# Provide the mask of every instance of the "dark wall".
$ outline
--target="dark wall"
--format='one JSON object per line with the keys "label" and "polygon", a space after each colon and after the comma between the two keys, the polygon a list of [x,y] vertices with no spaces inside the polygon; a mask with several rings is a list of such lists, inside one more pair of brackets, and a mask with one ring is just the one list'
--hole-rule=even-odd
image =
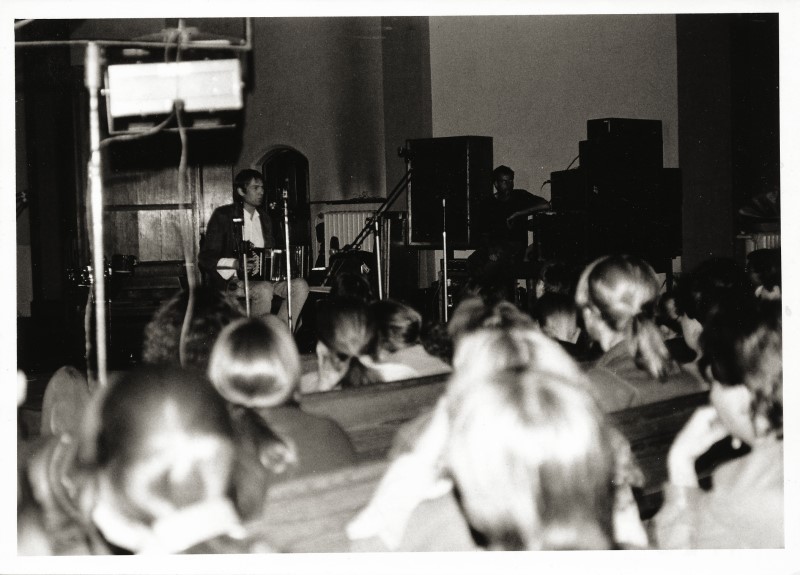
{"label": "dark wall", "polygon": [[712,15],[677,15],[676,20],[678,59],[679,157],[683,178],[683,269],[690,269],[711,256],[733,257],[735,253],[735,237],[742,227],[736,212],[747,199],[779,186],[778,39],[777,15]]}
{"label": "dark wall", "polygon": [[[431,84],[429,27],[429,17],[383,17],[382,21],[383,39],[383,80],[386,181],[389,192],[402,177],[406,168],[405,161],[398,156],[398,148],[405,146],[406,140],[432,137]],[[392,209],[403,209],[406,204],[404,192],[395,202]]]}

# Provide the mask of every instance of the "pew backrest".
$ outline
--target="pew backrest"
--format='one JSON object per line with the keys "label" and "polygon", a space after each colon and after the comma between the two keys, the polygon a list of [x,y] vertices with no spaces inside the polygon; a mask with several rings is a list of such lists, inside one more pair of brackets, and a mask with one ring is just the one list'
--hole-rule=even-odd
{"label": "pew backrest", "polygon": [[432,407],[443,393],[449,374],[438,375],[370,386],[305,395],[300,401],[304,411],[333,419],[348,433],[361,461],[383,459],[392,445],[392,441],[399,427]]}
{"label": "pew backrest", "polygon": [[270,488],[263,516],[265,537],[272,547],[281,552],[326,552],[349,551],[350,547],[345,529],[347,525],[369,501],[388,465],[387,461],[371,461],[316,476],[310,476],[275,485]]}
{"label": "pew backrest", "polygon": [[[288,552],[326,552],[349,551],[350,547],[345,530],[347,525],[369,501],[389,464],[383,459],[374,460],[319,475],[292,480],[272,486],[269,492],[264,514],[265,530],[269,543],[278,550]],[[303,401],[304,409],[336,419],[353,437],[362,454],[373,456],[387,449],[399,421],[406,421],[419,413],[420,406],[432,405],[441,393],[445,381],[432,381],[427,377],[425,381],[417,380],[381,386],[306,396]],[[633,453],[645,475],[645,485],[638,500],[644,518],[653,514],[660,503],[660,492],[667,477],[666,457],[674,438],[697,407],[708,403],[708,392],[702,392],[624,410],[609,414],[608,419],[630,442]]]}

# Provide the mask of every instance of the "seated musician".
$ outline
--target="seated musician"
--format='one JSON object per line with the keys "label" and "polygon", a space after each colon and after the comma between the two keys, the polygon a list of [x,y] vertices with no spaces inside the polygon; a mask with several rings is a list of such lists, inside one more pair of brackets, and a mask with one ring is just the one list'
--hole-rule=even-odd
{"label": "seated musician", "polygon": [[[199,265],[210,285],[220,290],[233,292],[239,297],[246,297],[242,264],[243,251],[247,252],[250,246],[257,249],[272,248],[283,245],[275,236],[273,223],[264,208],[264,183],[262,175],[258,171],[246,169],[239,172],[234,179],[233,203],[216,208],[209,220],[204,241],[199,254]],[[247,256],[248,290],[252,317],[267,316],[271,311],[273,294],[284,299],[277,316],[288,323],[287,306],[288,283],[284,280],[273,283],[263,279],[257,255]],[[291,279],[291,299],[293,326],[297,327],[297,320],[309,293],[308,285],[303,278]]]}
{"label": "seated musician", "polygon": [[485,205],[486,212],[485,217],[486,227],[479,248],[467,259],[468,272],[473,281],[477,283],[483,293],[490,292],[501,293],[505,291],[504,297],[512,300],[513,285],[528,258],[528,216],[534,213],[550,210],[550,203],[542,197],[534,195],[525,190],[514,188],[514,170],[502,164],[493,171],[493,186],[492,201]]}

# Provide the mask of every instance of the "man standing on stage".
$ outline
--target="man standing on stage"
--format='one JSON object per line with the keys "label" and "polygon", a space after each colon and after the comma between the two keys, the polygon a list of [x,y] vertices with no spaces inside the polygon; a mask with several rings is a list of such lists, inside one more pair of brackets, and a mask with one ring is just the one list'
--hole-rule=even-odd
{"label": "man standing on stage", "polygon": [[[219,207],[213,213],[208,223],[203,244],[199,254],[199,265],[210,285],[220,290],[231,291],[241,298],[245,296],[243,273],[253,274],[256,269],[256,257],[249,258],[246,265],[246,272],[242,270],[242,257],[247,248],[273,248],[284,243],[277,240],[273,231],[275,227],[264,207],[264,183],[262,175],[256,170],[246,169],[239,172],[234,179],[233,203]],[[278,314],[278,318],[288,322],[287,303],[288,283],[284,280],[274,283],[254,279],[249,279],[249,296],[252,316],[264,316],[270,314],[273,294],[284,299]],[[293,325],[297,328],[297,320],[309,293],[308,285],[303,278],[291,279],[291,292]]]}

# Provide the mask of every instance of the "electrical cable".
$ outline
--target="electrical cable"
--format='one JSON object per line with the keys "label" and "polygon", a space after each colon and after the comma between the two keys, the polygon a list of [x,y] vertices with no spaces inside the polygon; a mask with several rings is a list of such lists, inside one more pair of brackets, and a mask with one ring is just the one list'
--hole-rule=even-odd
{"label": "electrical cable", "polygon": [[575,162],[575,161],[579,159],[580,155],[580,154],[574,158],[567,167],[566,170],[569,170],[571,167]]}
{"label": "electrical cable", "polygon": [[156,134],[163,130],[172,120],[176,115],[174,107],[172,111],[161,123],[145,131],[129,134],[123,134],[106,138],[100,142],[100,150],[115,142],[124,141],[131,141],[151,136]]}

